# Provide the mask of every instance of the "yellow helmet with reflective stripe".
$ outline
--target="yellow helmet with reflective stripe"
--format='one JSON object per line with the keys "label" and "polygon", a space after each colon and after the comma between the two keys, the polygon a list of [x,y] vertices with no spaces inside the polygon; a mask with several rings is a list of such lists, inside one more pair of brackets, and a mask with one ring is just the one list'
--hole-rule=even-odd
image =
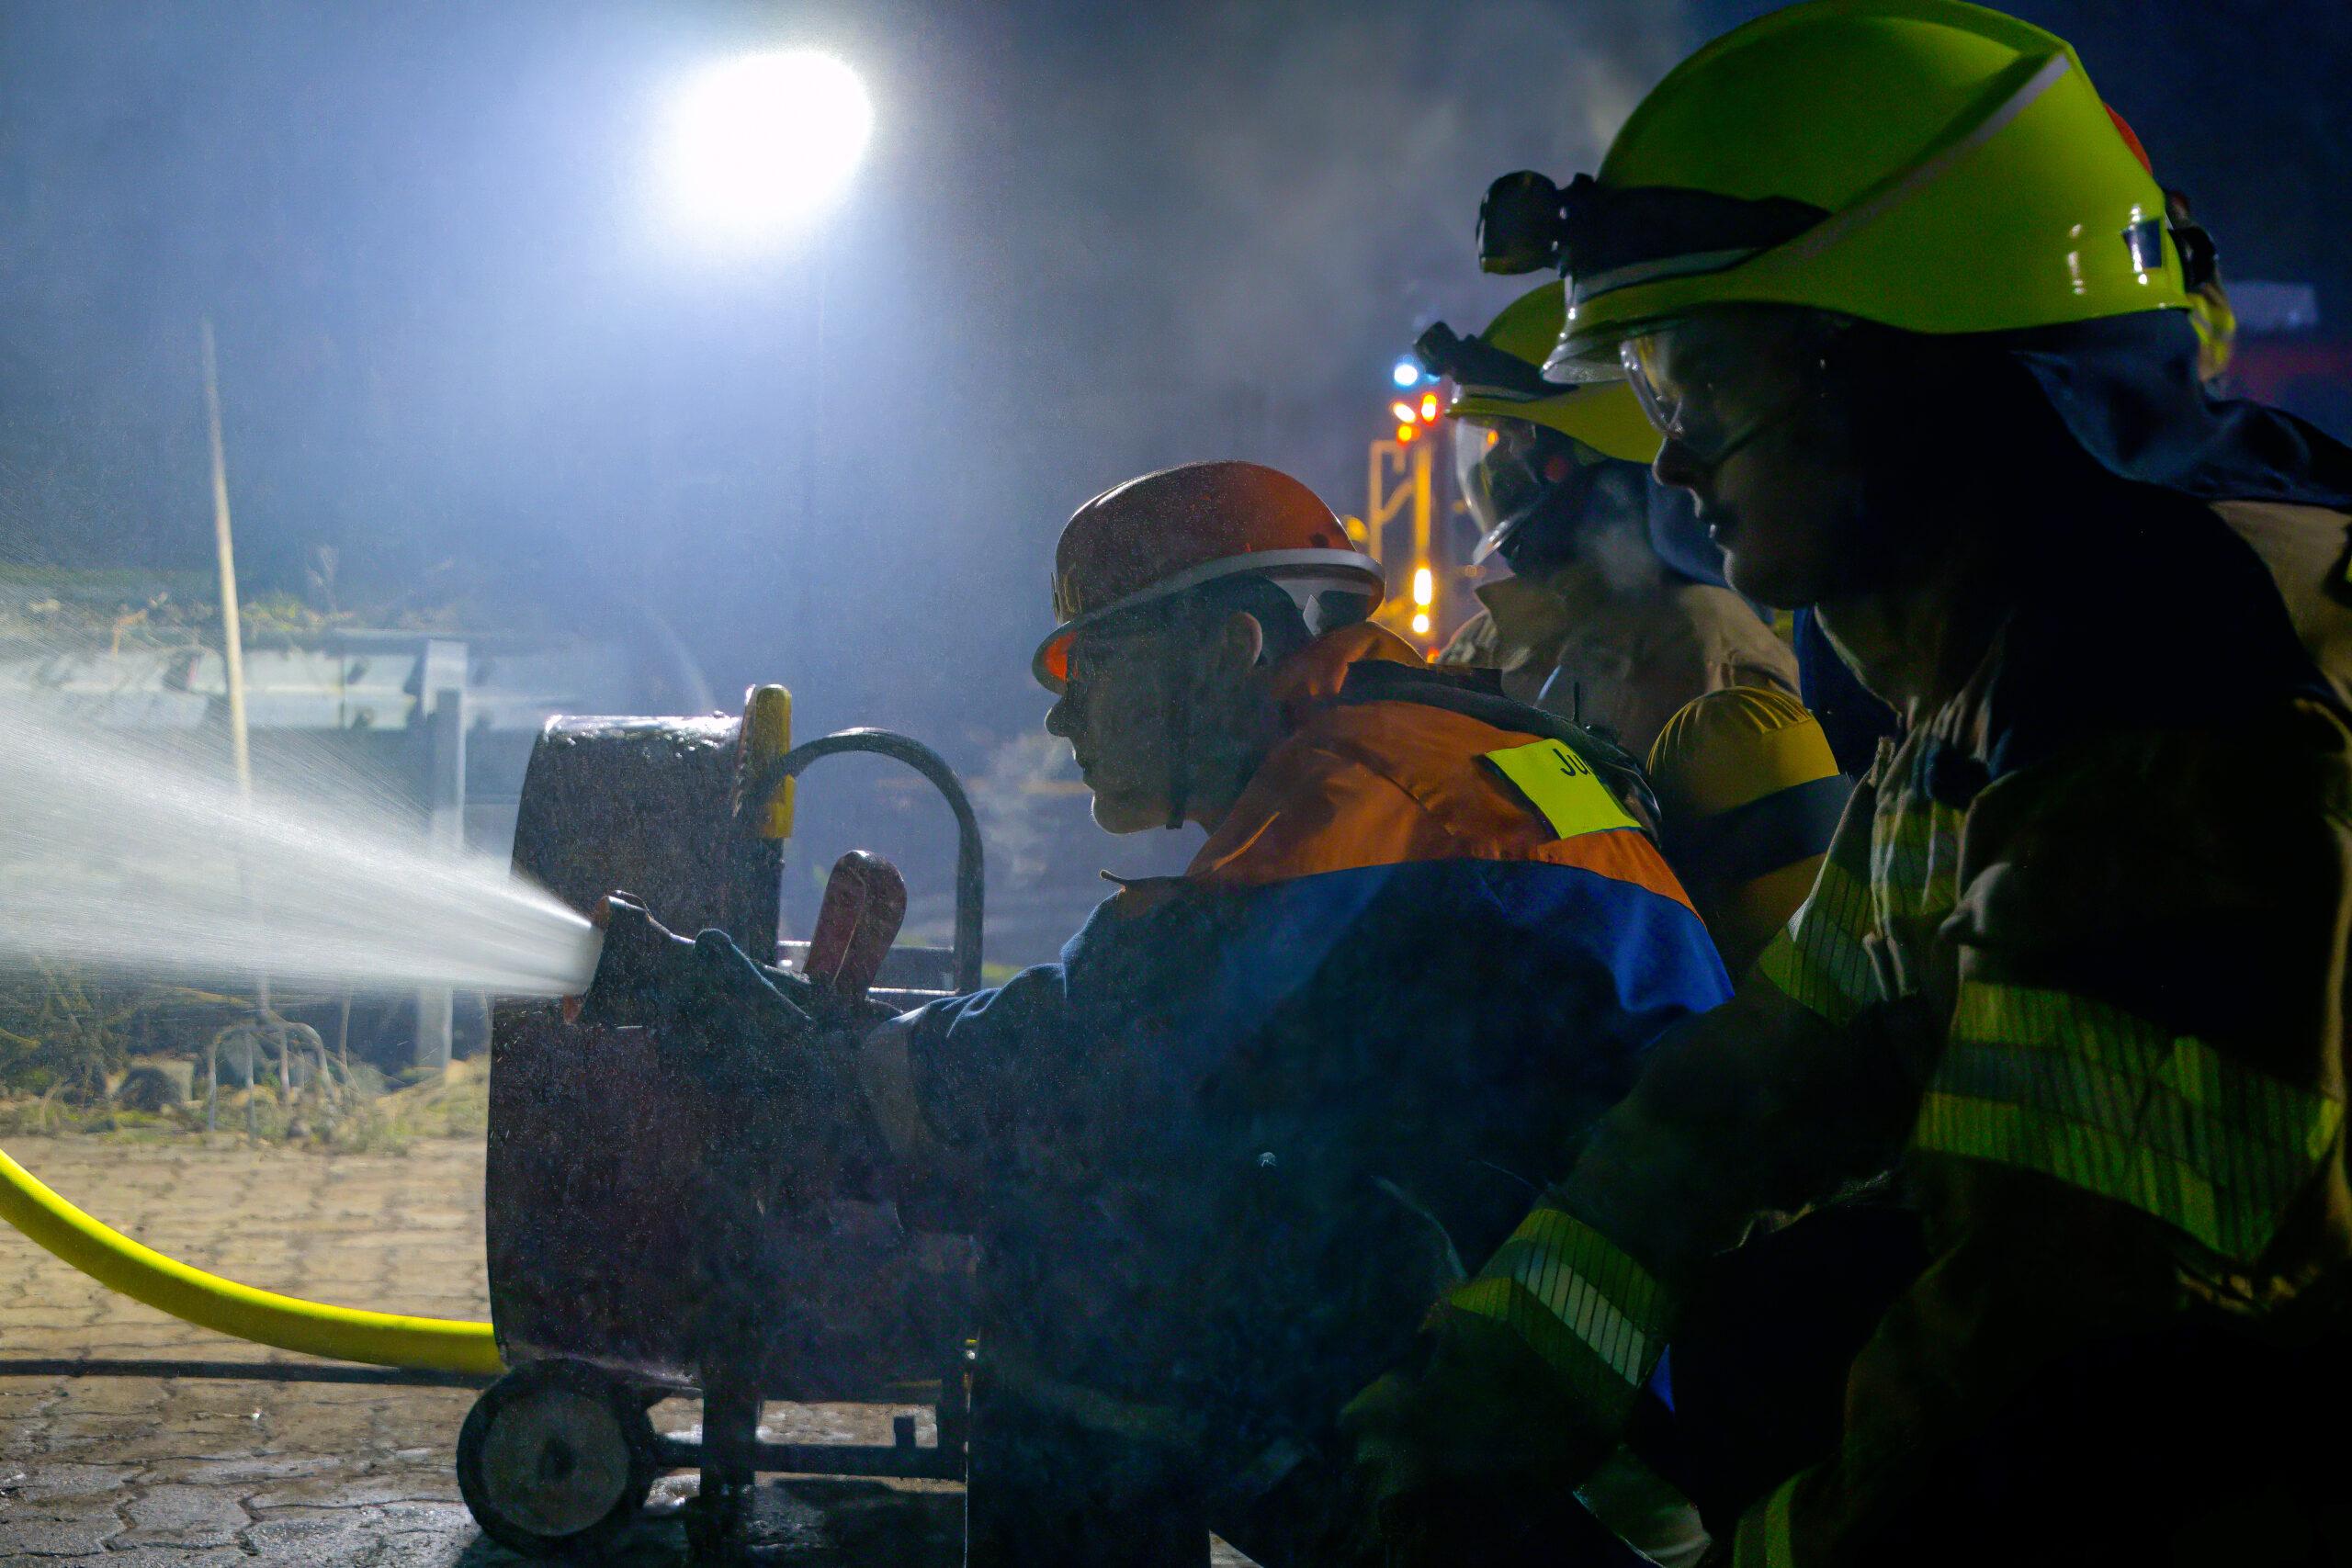
{"label": "yellow helmet with reflective stripe", "polygon": [[1542,381],[1541,367],[1557,344],[1566,314],[1565,292],[1558,283],[1547,283],[1518,298],[1473,341],[1525,367],[1525,376],[1482,374],[1482,368],[1498,363],[1491,357],[1461,352],[1458,339],[1450,354],[1442,323],[1417,344],[1428,370],[1453,379],[1457,389],[1446,411],[1449,417],[1482,423],[1503,418],[1526,420],[1565,434],[1610,457],[1648,465],[1656,458],[1661,441],[1629,387],[1618,383],[1562,388]]}
{"label": "yellow helmet with reflective stripe", "polygon": [[1482,250],[1490,271],[1556,265],[1569,278],[1567,321],[1550,369],[1558,379],[1611,374],[1620,340],[1712,305],[1764,303],[1817,308],[1919,333],[1996,333],[2188,305],[2177,248],[2166,231],[2165,194],[2126,144],[2070,46],[2046,30],[1961,0],[1811,0],[1745,25],[1685,61],[1642,101],[1612,143],[1597,179],[1581,177],[1564,192],[1536,175],[1505,175],[1482,209]]}

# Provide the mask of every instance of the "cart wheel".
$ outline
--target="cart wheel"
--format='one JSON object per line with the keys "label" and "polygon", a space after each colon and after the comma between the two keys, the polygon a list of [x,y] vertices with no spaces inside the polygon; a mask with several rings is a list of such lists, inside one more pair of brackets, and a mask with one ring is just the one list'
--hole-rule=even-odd
{"label": "cart wheel", "polygon": [[461,1428],[457,1450],[458,1477],[464,1500],[483,1531],[504,1547],[531,1557],[585,1556],[612,1540],[640,1510],[657,1473],[657,1445],[645,1402],[638,1393],[583,1362],[551,1360],[530,1363],[502,1377],[475,1402]]}

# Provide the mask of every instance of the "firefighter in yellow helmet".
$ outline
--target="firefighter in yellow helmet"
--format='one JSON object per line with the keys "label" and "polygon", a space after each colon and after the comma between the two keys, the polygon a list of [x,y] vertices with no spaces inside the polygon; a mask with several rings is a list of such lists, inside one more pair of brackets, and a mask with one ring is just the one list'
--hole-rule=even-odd
{"label": "firefighter in yellow helmet", "polygon": [[1551,285],[1519,299],[1477,337],[1464,342],[1439,322],[1416,345],[1425,369],[1452,380],[1457,393],[1448,409],[1459,491],[1483,533],[1474,560],[1499,557],[1512,574],[1476,589],[1484,608],[1455,633],[1439,663],[1498,669],[1506,694],[1611,734],[1637,756],[1645,756],[1669,716],[1704,693],[1738,684],[1795,693],[1795,657],[1743,600],[1721,585],[1715,555],[1688,526],[1687,499],[1652,483],[1646,469],[1658,443],[1637,401],[1623,384],[1565,389],[1544,382],[1540,367],[1557,338],[1564,316],[1560,288]]}
{"label": "firefighter in yellow helmet", "polygon": [[2197,369],[2199,380],[2209,385],[2219,383],[2227,372],[2234,350],[2237,329],[2236,316],[2220,272],[2218,254],[2209,232],[2195,219],[2188,196],[2179,189],[2166,188],[2167,225],[2179,241],[2189,297],[2188,307],[2199,343]]}
{"label": "firefighter in yellow helmet", "polygon": [[[2165,190],[2166,224],[2178,248],[2190,319],[2199,342],[2197,375],[2207,385],[2216,384],[2226,372],[2234,350],[2237,321],[2221,276],[2218,250],[2210,232],[2196,220],[2188,193],[2167,186]],[[2153,175],[2153,164],[2143,145],[2124,118],[2110,106],[2109,112],[2123,140],[2143,167]]]}
{"label": "firefighter in yellow helmet", "polygon": [[[2266,509],[2272,539],[2346,541],[2352,453],[2285,415],[2201,395],[2179,252],[2161,191],[2124,142],[2067,44],[2038,28],[1954,0],[1813,0],[1744,26],[1680,65],[1635,109],[1594,179],[1498,181],[1482,220],[1491,265],[1560,268],[1571,304],[1554,373],[1629,377],[1666,439],[1656,471],[1695,494],[1737,590],[1775,605],[1812,607],[1840,658],[1901,719],[1852,799],[1811,897],[1729,1005],[1677,1028],[1511,1240],[1433,1311],[1419,1356],[1351,1406],[1366,1517],[1386,1562],[1557,1562],[1542,1509],[1617,1442],[1654,1393],[1703,1420],[1676,1343],[1694,1289],[1759,1211],[1796,1208],[1894,1164],[1926,1226],[1928,1264],[1883,1310],[1850,1364],[1841,1417],[1741,1487],[1690,1477],[1725,1561],[1741,1564],[2310,1562],[2342,1551],[2340,1396],[2352,1382],[2352,1180],[2346,1176],[2345,999],[2352,986],[2352,722],[2319,664],[2333,640],[2295,550],[2256,555],[2238,512]],[[2165,606],[2188,606],[2203,629],[2200,657],[2146,678],[2144,638]]]}
{"label": "firefighter in yellow helmet", "polygon": [[1457,631],[1438,663],[1497,671],[1504,693],[1613,734],[1647,762],[1660,795],[1662,842],[1733,975],[1739,975],[1802,899],[1841,808],[1847,788],[1817,725],[1796,699],[1796,657],[1747,603],[1722,584],[1720,556],[1698,531],[1685,495],[1654,483],[1647,470],[1660,442],[1625,384],[1561,388],[1544,381],[1540,368],[1564,325],[1561,289],[1552,285],[1521,297],[1476,338],[1463,341],[1440,321],[1415,346],[1424,368],[1454,385],[1449,413],[1458,488],[1484,533],[1476,559],[1500,556],[1513,574],[1477,589],[1484,608]]}

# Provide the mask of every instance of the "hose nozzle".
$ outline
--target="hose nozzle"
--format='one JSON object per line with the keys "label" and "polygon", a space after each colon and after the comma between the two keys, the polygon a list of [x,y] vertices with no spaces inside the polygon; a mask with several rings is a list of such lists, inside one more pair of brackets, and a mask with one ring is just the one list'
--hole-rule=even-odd
{"label": "hose nozzle", "polygon": [[617,891],[600,901],[594,917],[605,932],[597,970],[584,994],[566,1003],[566,1017],[583,1027],[645,1028],[655,1034],[664,1055],[690,1067],[717,1088],[766,1089],[794,1056],[777,1046],[808,1036],[816,1027],[811,1016],[783,993],[722,930],[706,930],[690,941],[664,928],[639,900]]}

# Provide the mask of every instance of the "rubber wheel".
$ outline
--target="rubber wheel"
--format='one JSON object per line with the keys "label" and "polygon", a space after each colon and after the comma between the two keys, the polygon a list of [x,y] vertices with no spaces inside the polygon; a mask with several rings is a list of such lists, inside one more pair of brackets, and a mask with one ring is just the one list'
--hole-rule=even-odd
{"label": "rubber wheel", "polygon": [[657,1473],[657,1445],[644,1397],[584,1362],[548,1359],[506,1373],[478,1398],[465,1420],[457,1447],[457,1472],[462,1496],[481,1529],[500,1545],[530,1557],[587,1557],[613,1540],[640,1511]]}

